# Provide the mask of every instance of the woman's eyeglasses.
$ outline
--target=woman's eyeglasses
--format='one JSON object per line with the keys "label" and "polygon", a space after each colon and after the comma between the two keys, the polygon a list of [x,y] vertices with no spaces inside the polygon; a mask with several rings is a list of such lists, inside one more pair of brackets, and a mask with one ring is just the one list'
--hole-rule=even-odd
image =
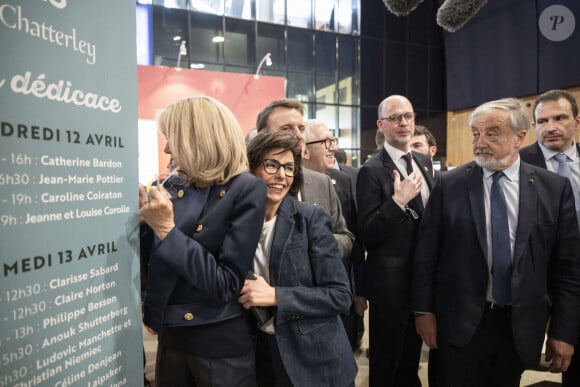
{"label": "woman's eyeglasses", "polygon": [[296,172],[296,168],[295,163],[291,162],[284,164],[279,163],[276,159],[266,159],[261,163],[266,173],[271,174],[275,174],[279,172],[280,167],[283,167],[285,175],[288,177],[294,177]]}

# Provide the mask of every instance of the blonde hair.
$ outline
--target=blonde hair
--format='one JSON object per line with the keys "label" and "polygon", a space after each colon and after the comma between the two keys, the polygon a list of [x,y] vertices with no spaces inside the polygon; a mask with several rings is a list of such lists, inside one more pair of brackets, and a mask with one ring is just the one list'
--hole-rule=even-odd
{"label": "blonde hair", "polygon": [[158,120],[159,129],[166,137],[173,159],[181,174],[185,175],[188,182],[201,188],[216,184],[224,184],[239,174],[248,170],[248,163],[245,144],[240,126],[232,113],[224,104],[213,98],[205,96],[197,96],[178,101],[166,108],[161,114]]}

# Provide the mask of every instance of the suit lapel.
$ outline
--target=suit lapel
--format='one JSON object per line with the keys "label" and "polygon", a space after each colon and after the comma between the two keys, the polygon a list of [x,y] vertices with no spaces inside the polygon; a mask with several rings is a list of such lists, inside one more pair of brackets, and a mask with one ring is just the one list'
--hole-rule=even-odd
{"label": "suit lapel", "polygon": [[524,254],[534,221],[535,213],[536,215],[537,192],[535,185],[536,176],[532,168],[522,162],[520,168],[519,209],[518,222],[514,247],[513,260],[513,266],[516,267]]}
{"label": "suit lapel", "polygon": [[546,161],[544,157],[544,155],[537,141],[529,151],[529,158],[530,164],[539,166],[545,169],[547,168]]}
{"label": "suit lapel", "polygon": [[283,262],[285,249],[291,236],[295,221],[294,220],[293,215],[297,212],[296,207],[295,199],[288,195],[286,195],[278,210],[273,239],[270,254],[270,260],[269,264],[271,285],[275,286],[280,283],[281,275],[282,274],[280,269]]}
{"label": "suit lapel", "polygon": [[[301,191],[301,195],[302,201],[308,203],[319,206],[323,208],[329,209],[330,206],[328,196],[328,192],[325,187],[321,185],[321,179],[316,177],[317,172],[304,168],[303,169],[304,183]],[[323,176],[323,174],[319,174]]]}
{"label": "suit lapel", "polygon": [[383,147],[381,151],[380,156],[383,165],[387,170],[387,176],[391,179],[389,180],[394,181],[393,174],[393,170],[397,170],[399,172],[400,176],[403,176],[401,172],[397,167],[395,163],[389,155],[384,147]]}
{"label": "suit lapel", "polygon": [[423,158],[416,157],[415,152],[412,152],[413,156],[413,158],[421,170],[422,173],[427,183],[430,192],[433,188],[433,186],[435,181],[431,163],[425,163]]}
{"label": "suit lapel", "polygon": [[484,202],[483,173],[482,167],[477,166],[473,161],[467,172],[468,174],[467,180],[469,201],[470,208],[474,222],[474,226],[476,230],[477,237],[479,241],[484,256],[487,257],[487,239],[486,222]]}

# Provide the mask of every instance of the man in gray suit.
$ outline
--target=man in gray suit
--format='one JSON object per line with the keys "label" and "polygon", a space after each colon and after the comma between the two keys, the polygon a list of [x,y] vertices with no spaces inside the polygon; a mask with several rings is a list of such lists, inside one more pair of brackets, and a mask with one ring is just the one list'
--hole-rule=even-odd
{"label": "man in gray suit", "polygon": [[[305,132],[306,146],[303,153],[303,167],[325,174],[329,176],[339,198],[343,215],[347,223],[347,227],[355,236],[355,241],[352,253],[349,259],[343,261],[350,278],[351,289],[355,295],[355,282],[361,279],[355,279],[355,275],[364,269],[364,250],[361,243],[357,241],[357,213],[354,189],[350,178],[347,174],[333,168],[335,160],[334,156],[337,149],[338,142],[324,122],[316,119],[305,120]],[[367,306],[365,299],[357,295],[349,313],[341,315],[342,321],[354,352],[360,347],[360,340],[358,336],[359,324],[364,328],[364,324],[362,319]]]}
{"label": "man in gray suit", "polygon": [[[348,258],[351,253],[354,239],[354,235],[349,231],[342,213],[339,200],[329,177],[321,173],[303,168],[304,184],[299,194],[299,199],[304,202],[320,206],[329,214],[333,227],[333,232],[338,244],[343,260]],[[266,130],[275,131],[286,130],[294,134],[302,141],[303,147],[305,146],[304,128],[304,107],[299,101],[290,99],[274,100],[258,114],[256,127],[258,131]]]}

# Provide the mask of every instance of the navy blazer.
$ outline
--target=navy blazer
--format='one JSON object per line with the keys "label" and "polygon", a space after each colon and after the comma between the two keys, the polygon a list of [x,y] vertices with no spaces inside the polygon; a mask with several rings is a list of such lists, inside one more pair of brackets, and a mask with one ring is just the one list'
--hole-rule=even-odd
{"label": "navy blazer", "polygon": [[277,303],[275,324],[276,336],[281,358],[288,375],[295,386],[351,386],[358,372],[350,344],[339,316],[348,312],[352,301],[347,275],[341,260],[337,242],[332,233],[330,218],[320,207],[300,202],[287,195],[278,210],[270,256],[270,284],[276,288]]}
{"label": "navy blazer", "polygon": [[[363,164],[359,170],[357,181],[357,195],[359,236],[367,250],[366,271],[366,285],[360,289],[372,303],[384,303],[390,307],[410,307],[411,298],[410,294],[411,284],[412,258],[415,245],[415,238],[419,222],[408,212],[403,211],[392,198],[394,191],[394,180],[393,171],[396,170],[403,176],[383,146],[380,152]],[[431,162],[425,155],[412,151],[413,158],[421,170],[429,188],[433,189],[434,181]],[[416,208],[413,200],[409,204],[420,217],[422,213],[420,208]]]}
{"label": "navy blazer", "polygon": [[[520,358],[527,367],[538,367],[547,322],[550,317],[548,336],[573,344],[577,342],[580,319],[580,239],[577,229],[571,185],[568,180],[546,170],[522,162],[520,169],[519,216],[513,255],[512,286],[512,329],[515,345]],[[456,346],[464,346],[470,341],[481,319],[485,307],[488,285],[487,239],[482,168],[472,162],[442,174],[431,195],[420,225],[414,262],[413,279],[413,307],[415,311],[432,312],[436,314],[439,339]]]}
{"label": "navy blazer", "polygon": [[[143,233],[142,249],[149,250],[149,272],[144,307],[144,323],[157,331],[163,326],[185,326],[202,325],[226,320],[241,315],[243,310],[237,300],[247,272],[253,267],[253,258],[261,231],[265,211],[266,191],[265,183],[261,179],[244,172],[223,185],[218,185],[199,191],[192,187],[178,186],[170,188],[179,193],[173,203],[175,227],[162,242],[152,238],[152,231]],[[175,181],[170,181],[165,184],[170,185]]]}

